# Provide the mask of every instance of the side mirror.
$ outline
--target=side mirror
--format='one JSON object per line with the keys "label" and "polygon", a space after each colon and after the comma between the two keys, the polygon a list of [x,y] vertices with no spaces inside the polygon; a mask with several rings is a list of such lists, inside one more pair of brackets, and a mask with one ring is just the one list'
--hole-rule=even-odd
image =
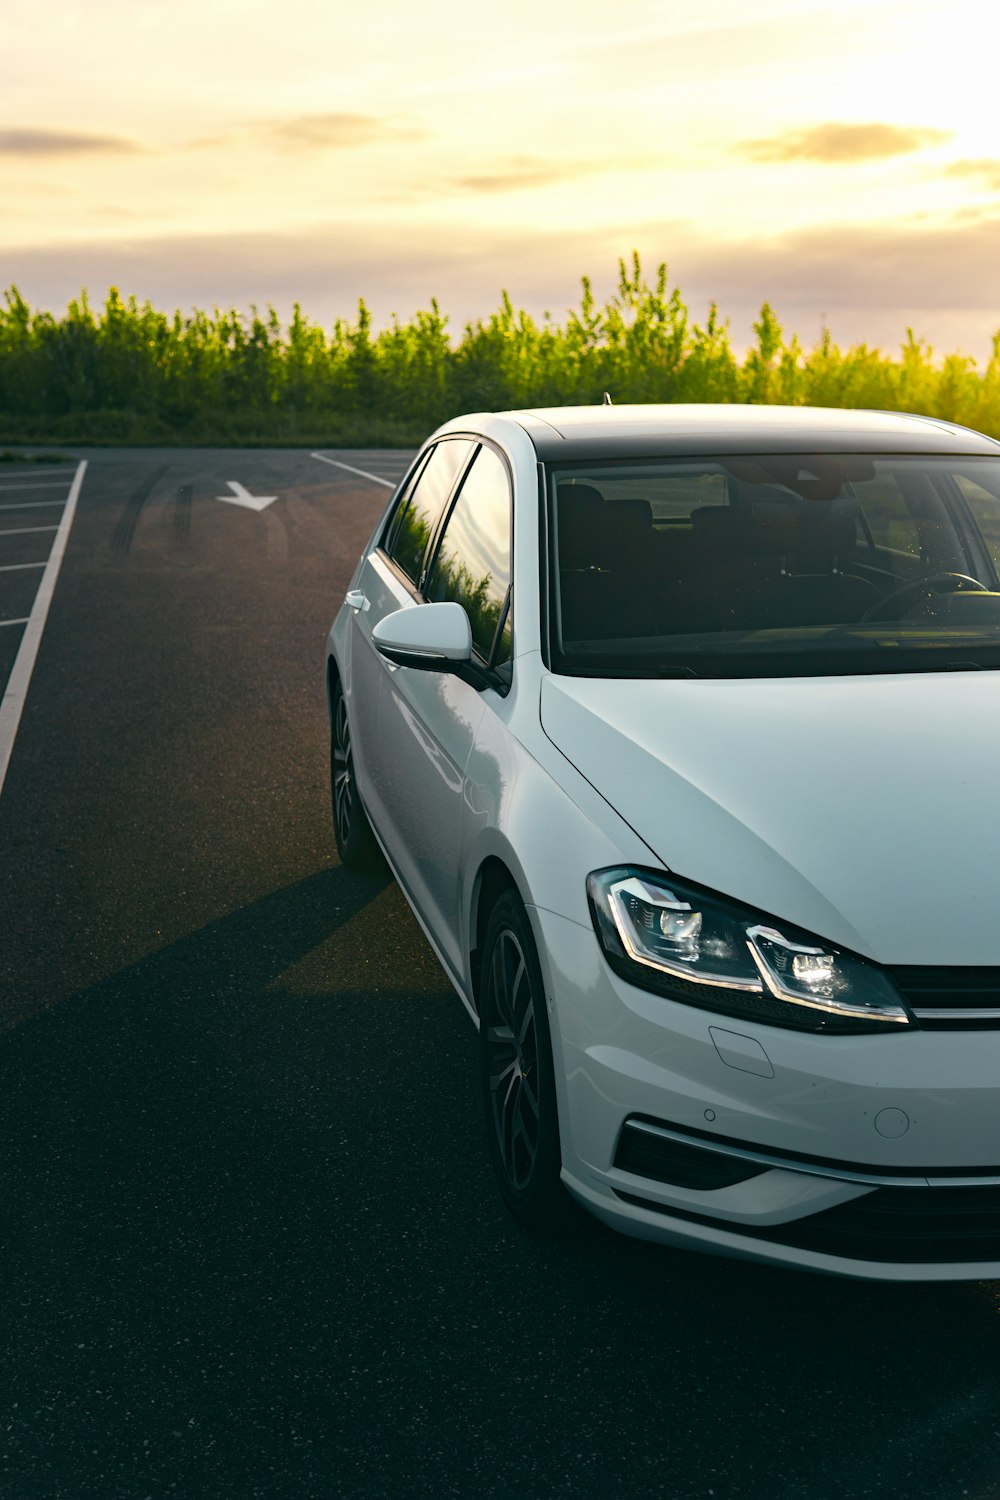
{"label": "side mirror", "polygon": [[472,642],[470,623],[464,608],[456,602],[438,602],[404,608],[387,615],[372,630],[372,640],[379,652],[394,664],[427,671],[454,671],[471,664]]}

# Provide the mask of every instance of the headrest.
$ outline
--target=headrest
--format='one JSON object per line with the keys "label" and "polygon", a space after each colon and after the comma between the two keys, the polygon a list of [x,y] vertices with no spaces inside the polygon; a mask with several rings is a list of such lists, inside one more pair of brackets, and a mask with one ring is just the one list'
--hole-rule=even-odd
{"label": "headrest", "polygon": [[782,486],[760,485],[747,488],[745,494],[753,524],[762,527],[778,526],[815,534],[830,529],[854,525],[859,511],[859,503],[855,496],[840,496],[828,501],[805,499]]}
{"label": "headrest", "polygon": [[558,543],[560,568],[573,570],[607,565],[608,552],[612,544],[616,529],[614,518],[616,508],[606,504],[599,492],[589,486],[579,485],[568,489],[561,487],[558,494]]}
{"label": "headrest", "polygon": [[641,499],[629,499],[625,500],[609,502],[609,509],[615,521],[630,533],[645,532],[652,529],[652,507],[648,501]]}
{"label": "headrest", "polygon": [[582,482],[562,483],[558,486],[558,497],[560,507],[591,503],[604,503],[604,496],[595,486]]}
{"label": "headrest", "polygon": [[783,485],[742,485],[739,503],[728,506],[705,506],[696,508],[691,515],[693,533],[699,544],[712,550],[720,549],[732,557],[759,558],[785,555],[806,564],[814,561],[821,564],[853,544],[859,506],[855,497],[845,496],[822,502],[803,498]]}
{"label": "headrest", "polygon": [[706,506],[697,506],[691,513],[691,523],[695,536],[713,536],[732,525],[733,509],[729,506]]}

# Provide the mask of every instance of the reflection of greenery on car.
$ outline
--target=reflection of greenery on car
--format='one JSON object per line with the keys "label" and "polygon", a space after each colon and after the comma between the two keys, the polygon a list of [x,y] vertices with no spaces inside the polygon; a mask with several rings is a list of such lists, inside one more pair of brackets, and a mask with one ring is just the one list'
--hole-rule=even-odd
{"label": "reflection of greenery on car", "polygon": [[406,507],[400,522],[399,535],[394,545],[394,552],[402,558],[411,559],[419,559],[424,555],[430,536],[430,526],[426,514],[410,505]]}
{"label": "reflection of greenery on car", "polygon": [[443,553],[438,560],[430,596],[435,601],[449,600],[458,602],[464,607],[469,617],[473,643],[479,654],[485,658],[489,657],[504,601],[492,588],[492,575],[488,573],[478,579],[474,578],[467,567]]}

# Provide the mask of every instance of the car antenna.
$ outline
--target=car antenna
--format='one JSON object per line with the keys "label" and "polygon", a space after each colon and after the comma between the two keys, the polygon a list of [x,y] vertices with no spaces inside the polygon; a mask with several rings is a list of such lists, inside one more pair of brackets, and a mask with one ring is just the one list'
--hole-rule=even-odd
{"label": "car antenna", "polygon": [[603,393],[602,405],[607,406],[613,405],[612,399],[610,394],[606,389]]}

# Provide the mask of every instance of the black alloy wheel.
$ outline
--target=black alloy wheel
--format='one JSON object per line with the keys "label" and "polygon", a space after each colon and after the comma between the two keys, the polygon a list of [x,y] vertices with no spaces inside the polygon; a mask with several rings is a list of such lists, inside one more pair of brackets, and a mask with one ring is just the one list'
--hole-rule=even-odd
{"label": "black alloy wheel", "polygon": [[339,856],[343,865],[355,871],[373,872],[379,869],[383,862],[381,851],[371,829],[355,780],[347,707],[341,686],[338,681],[334,688],[332,702],[331,765],[331,789],[334,835]]}
{"label": "black alloy wheel", "polygon": [[502,1196],[512,1215],[526,1227],[547,1232],[564,1228],[574,1214],[575,1205],[560,1181],[561,1158],[551,1044],[542,978],[536,948],[524,906],[515,892],[507,891],[498,899],[489,920],[484,944],[479,986],[481,1061],[489,1154]]}

